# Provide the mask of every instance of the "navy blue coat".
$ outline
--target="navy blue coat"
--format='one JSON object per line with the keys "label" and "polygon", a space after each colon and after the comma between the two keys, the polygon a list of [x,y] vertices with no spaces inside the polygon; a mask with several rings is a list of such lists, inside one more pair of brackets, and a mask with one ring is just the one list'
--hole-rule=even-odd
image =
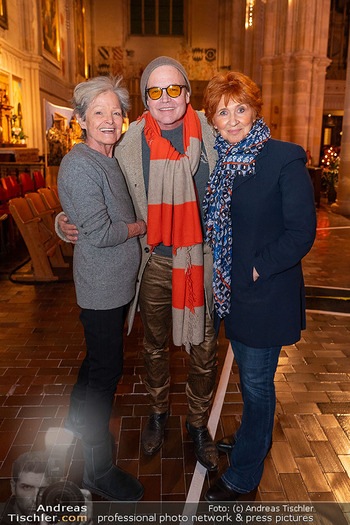
{"label": "navy blue coat", "polygon": [[[233,241],[231,312],[225,319],[226,338],[239,341],[248,346],[259,348],[293,344],[300,339],[301,329],[305,328],[305,297],[301,261],[311,248],[315,237],[316,227],[316,218],[313,187],[306,167],[306,154],[300,146],[290,143],[270,139],[256,159],[256,170],[255,175],[235,178],[232,195],[232,219]],[[260,276],[255,283],[253,280],[253,266]]]}

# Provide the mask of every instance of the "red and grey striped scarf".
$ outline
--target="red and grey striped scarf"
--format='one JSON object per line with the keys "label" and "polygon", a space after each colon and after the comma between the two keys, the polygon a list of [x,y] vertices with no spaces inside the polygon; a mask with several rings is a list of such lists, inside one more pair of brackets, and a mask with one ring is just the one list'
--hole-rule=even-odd
{"label": "red and grey striped scarf", "polygon": [[148,196],[147,241],[153,248],[161,242],[167,246],[173,246],[172,308],[173,316],[173,340],[175,345],[184,345],[188,351],[191,344],[200,344],[204,339],[204,298],[202,233],[196,191],[193,179],[199,165],[201,153],[201,128],[199,119],[192,107],[188,104],[183,123],[184,154],[180,154],[167,139],[163,138],[158,124],[149,112],[144,114],[145,124],[144,133],[150,149],[150,162]]}

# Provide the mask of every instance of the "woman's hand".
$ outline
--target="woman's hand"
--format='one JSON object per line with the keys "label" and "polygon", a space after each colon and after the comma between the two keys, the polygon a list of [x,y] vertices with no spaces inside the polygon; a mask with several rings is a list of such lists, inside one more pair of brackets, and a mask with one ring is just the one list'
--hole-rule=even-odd
{"label": "woman's hand", "polygon": [[258,280],[257,279],[259,278],[259,275],[256,269],[255,268],[254,266],[253,268],[253,280],[254,282]]}
{"label": "woman's hand", "polygon": [[78,239],[78,230],[75,225],[69,223],[66,215],[62,214],[58,219],[58,222],[60,229],[67,239],[67,240],[73,244],[77,244],[76,243]]}
{"label": "woman's hand", "polygon": [[142,236],[146,233],[147,229],[146,223],[141,219],[137,219],[135,223],[127,223],[128,229],[129,231],[127,239],[137,236]]}

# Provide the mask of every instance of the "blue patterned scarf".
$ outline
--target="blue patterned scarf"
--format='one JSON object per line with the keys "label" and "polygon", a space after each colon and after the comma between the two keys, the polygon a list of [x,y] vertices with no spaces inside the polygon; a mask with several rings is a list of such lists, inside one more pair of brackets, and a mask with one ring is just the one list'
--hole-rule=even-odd
{"label": "blue patterned scarf", "polygon": [[270,130],[261,118],[255,122],[247,136],[238,143],[230,144],[219,134],[216,139],[215,146],[219,157],[215,168],[209,179],[208,185],[203,203],[204,219],[206,227],[205,240],[212,249],[214,263],[213,274],[213,286],[215,310],[221,318],[227,315],[230,311],[231,283],[232,248],[232,232],[231,209],[232,187],[236,177],[244,177],[254,175],[255,171],[255,158],[261,151],[270,137]]}

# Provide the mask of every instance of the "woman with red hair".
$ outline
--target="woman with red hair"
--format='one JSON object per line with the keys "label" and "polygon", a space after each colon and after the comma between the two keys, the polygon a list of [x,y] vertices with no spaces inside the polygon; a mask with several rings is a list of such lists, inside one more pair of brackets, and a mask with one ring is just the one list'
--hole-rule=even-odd
{"label": "woman with red hair", "polygon": [[231,72],[225,75],[217,75],[209,83],[205,92],[204,105],[207,119],[217,133],[215,147],[218,153],[218,161],[209,181],[204,201],[204,210],[206,229],[206,241],[211,247],[214,259],[213,286],[217,323],[224,319],[226,336],[230,341],[239,370],[241,390],[244,407],[240,426],[234,436],[226,437],[218,443],[218,448],[231,452],[230,465],[222,476],[205,494],[207,501],[235,500],[257,488],[262,476],[265,457],[271,446],[276,400],[274,385],[274,377],[282,345],[290,345],[297,342],[305,325],[305,299],[301,260],[311,248],[315,237],[316,219],[313,190],[306,164],[306,153],[299,145],[272,139],[269,129],[261,116],[262,101],[259,88],[251,79],[240,73]]}

